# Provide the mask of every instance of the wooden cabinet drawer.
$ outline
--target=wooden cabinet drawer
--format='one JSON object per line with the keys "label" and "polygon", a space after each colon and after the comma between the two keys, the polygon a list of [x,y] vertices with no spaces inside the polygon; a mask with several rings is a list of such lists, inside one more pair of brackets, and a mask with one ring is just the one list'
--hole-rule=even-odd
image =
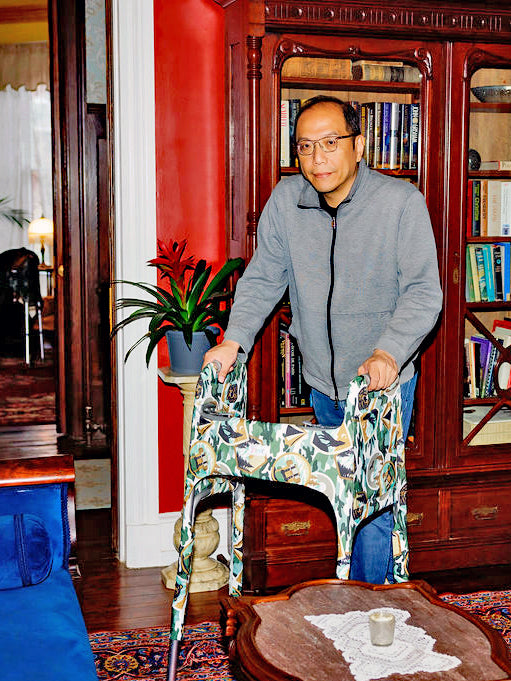
{"label": "wooden cabinet drawer", "polygon": [[408,534],[412,542],[415,540],[433,540],[438,537],[439,525],[439,511],[440,507],[438,490],[409,490],[407,500],[407,524]]}
{"label": "wooden cabinet drawer", "polygon": [[452,490],[451,495],[450,522],[450,538],[491,536],[492,539],[506,537],[511,537],[511,485],[495,486],[476,489],[468,489]]}
{"label": "wooden cabinet drawer", "polygon": [[265,526],[266,548],[281,547],[285,544],[298,545],[309,545],[315,543],[323,543],[327,540],[335,541],[335,533],[330,530],[331,524],[325,513],[321,510],[307,505],[285,500],[275,500],[268,503],[265,512]]}

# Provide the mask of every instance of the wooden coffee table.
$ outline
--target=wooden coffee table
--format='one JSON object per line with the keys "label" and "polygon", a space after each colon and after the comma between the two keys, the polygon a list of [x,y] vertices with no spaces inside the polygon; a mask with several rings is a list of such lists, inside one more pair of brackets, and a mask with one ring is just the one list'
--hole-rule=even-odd
{"label": "wooden coffee table", "polygon": [[414,581],[394,585],[378,586],[343,580],[320,580],[305,583],[292,587],[275,596],[228,598],[222,602],[222,619],[226,636],[229,642],[229,656],[234,667],[237,681],[354,681],[349,666],[342,654],[320,630],[304,619],[304,615],[319,615],[327,613],[343,613],[355,610],[365,611],[380,607],[391,607],[409,611],[411,616],[407,623],[422,628],[436,641],[433,651],[455,656],[461,660],[461,665],[448,671],[434,673],[396,674],[386,677],[390,681],[496,681],[511,679],[511,660],[506,643],[499,633],[464,611],[439,599],[435,591],[424,582]]}

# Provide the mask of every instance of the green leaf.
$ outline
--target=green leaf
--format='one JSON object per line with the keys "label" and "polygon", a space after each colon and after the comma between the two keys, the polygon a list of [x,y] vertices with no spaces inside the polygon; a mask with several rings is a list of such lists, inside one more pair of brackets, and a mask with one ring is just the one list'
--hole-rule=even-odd
{"label": "green leaf", "polygon": [[224,285],[229,276],[237,269],[239,269],[244,263],[243,258],[235,258],[227,261],[215,276],[210,283],[203,295],[203,299],[209,299],[212,295],[220,290]]}
{"label": "green leaf", "polygon": [[149,343],[146,353],[146,366],[149,366],[149,362],[153,351],[156,346],[161,339],[165,336],[168,327],[162,327],[155,332],[151,337]]}

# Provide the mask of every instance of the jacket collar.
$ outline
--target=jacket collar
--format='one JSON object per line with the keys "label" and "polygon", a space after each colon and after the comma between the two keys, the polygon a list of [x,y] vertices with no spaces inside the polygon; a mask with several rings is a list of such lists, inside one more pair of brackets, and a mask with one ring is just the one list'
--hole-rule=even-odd
{"label": "jacket collar", "polygon": [[[304,178],[304,185],[299,197],[297,205],[304,208],[320,208],[319,194],[318,193],[309,181]],[[342,203],[351,201],[358,189],[366,178],[369,172],[364,159],[361,159],[359,163],[358,171],[354,182],[347,197]]]}

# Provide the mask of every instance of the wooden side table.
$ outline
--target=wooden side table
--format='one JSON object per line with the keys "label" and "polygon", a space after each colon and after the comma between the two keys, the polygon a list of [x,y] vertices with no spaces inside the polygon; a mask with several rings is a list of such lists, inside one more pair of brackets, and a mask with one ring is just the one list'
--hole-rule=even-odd
{"label": "wooden side table", "polygon": [[254,681],[323,681],[327,679],[354,681],[350,669],[342,654],[320,630],[305,619],[304,615],[319,615],[389,607],[409,611],[410,617],[409,624],[421,628],[435,640],[434,651],[457,657],[462,663],[453,669],[433,674],[421,672],[404,676],[396,675],[387,678],[405,678],[411,681],[423,681],[426,677],[444,681],[494,681],[511,679],[511,658],[504,640],[499,633],[468,613],[439,599],[435,591],[424,582],[414,581],[390,585],[373,585],[345,580],[318,580],[295,585],[275,596],[228,598],[222,601],[222,621],[229,644],[229,656],[236,668],[236,679]]}
{"label": "wooden side table", "polygon": [[[218,548],[220,538],[218,521],[213,517],[211,508],[196,515],[195,526],[195,544],[189,592],[193,593],[217,590],[228,584],[229,579],[229,568],[209,556]],[[178,374],[174,372],[169,368],[160,368],[157,373],[164,383],[178,387],[183,398],[184,411],[183,416],[183,442],[184,472],[188,469],[191,423],[196,387],[199,376]],[[162,580],[167,589],[174,589],[177,570],[177,561],[161,571]],[[174,545],[178,551],[181,533],[181,519],[177,520],[174,529]]]}

